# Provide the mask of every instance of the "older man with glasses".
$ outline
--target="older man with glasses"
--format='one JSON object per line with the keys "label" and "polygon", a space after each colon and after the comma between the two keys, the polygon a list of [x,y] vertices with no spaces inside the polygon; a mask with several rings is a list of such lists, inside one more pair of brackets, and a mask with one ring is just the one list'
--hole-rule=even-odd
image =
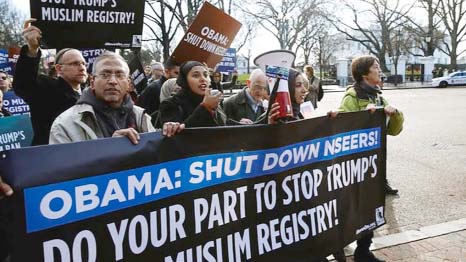
{"label": "older man with glasses", "polygon": [[81,87],[87,81],[86,63],[80,51],[75,49],[67,48],[60,50],[55,57],[55,68],[58,76],[56,79],[43,75],[38,75],[39,64],[41,56],[41,51],[39,47],[41,36],[41,30],[31,24],[36,19],[28,19],[25,22],[22,34],[27,45],[23,46],[16,66],[13,87],[16,94],[25,100],[30,105],[31,120],[34,132],[33,145],[48,144],[51,124],[57,116],[75,104],[79,98],[81,93]]}
{"label": "older man with glasses", "polygon": [[128,137],[133,144],[137,144],[139,140],[139,133],[151,132],[155,131],[151,123],[150,116],[144,113],[144,109],[134,105],[128,92],[130,86],[129,69],[127,64],[122,57],[112,52],[105,52],[96,59],[94,63],[92,72],[93,76],[90,83],[90,87],[85,90],[75,106],[70,108],[57,117],[52,125],[50,135],[50,144],[65,143],[75,142],[108,137],[123,136]]}

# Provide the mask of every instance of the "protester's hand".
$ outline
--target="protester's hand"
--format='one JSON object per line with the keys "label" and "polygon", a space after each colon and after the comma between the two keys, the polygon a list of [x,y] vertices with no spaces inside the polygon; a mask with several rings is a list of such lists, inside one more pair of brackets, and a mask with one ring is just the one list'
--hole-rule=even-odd
{"label": "protester's hand", "polygon": [[0,199],[6,196],[11,196],[13,194],[13,190],[9,184],[3,182],[2,178],[0,176]]}
{"label": "protester's hand", "polygon": [[32,18],[30,18],[25,21],[23,26],[22,35],[28,46],[28,55],[32,57],[36,57],[37,55],[40,44],[40,40],[42,36],[42,33],[40,29],[35,26],[32,26],[31,23],[36,21],[36,19]]}
{"label": "protester's hand", "polygon": [[140,137],[138,132],[133,128],[128,128],[124,129],[117,130],[113,133],[112,137],[118,137],[125,136],[135,145],[139,143]]}
{"label": "protester's hand", "polygon": [[206,88],[204,97],[203,101],[204,107],[205,105],[208,109],[213,111],[214,110],[218,107],[219,104],[222,99],[222,95],[224,95],[220,92],[219,92],[215,94],[211,94],[211,88]]}
{"label": "protester's hand", "polygon": [[163,124],[162,133],[165,136],[170,137],[180,132],[185,129],[185,124],[181,124],[177,122],[167,122]]}
{"label": "protester's hand", "polygon": [[331,118],[336,118],[338,114],[338,111],[334,111],[332,110],[327,112],[327,116]]}
{"label": "protester's hand", "polygon": [[370,111],[370,113],[374,113],[375,112],[377,107],[376,106],[376,105],[371,103],[366,106],[366,110]]}
{"label": "protester's hand", "polygon": [[278,102],[276,102],[271,105],[271,106],[268,117],[268,124],[274,124],[278,122],[276,120],[279,115],[280,111],[279,113],[280,106]]}
{"label": "protester's hand", "polygon": [[384,110],[385,114],[389,116],[391,116],[395,115],[398,111],[395,107],[388,105],[384,108]]}
{"label": "protester's hand", "polygon": [[246,118],[241,118],[239,122],[240,124],[249,125],[255,123],[251,120]]}

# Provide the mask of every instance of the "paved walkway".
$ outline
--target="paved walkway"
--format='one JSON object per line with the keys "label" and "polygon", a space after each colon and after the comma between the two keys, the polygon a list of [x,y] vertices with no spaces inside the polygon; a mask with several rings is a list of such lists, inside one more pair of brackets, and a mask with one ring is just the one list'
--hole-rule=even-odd
{"label": "paved walkway", "polygon": [[[407,262],[428,261],[430,262],[445,261],[466,262],[466,230],[456,232],[408,243],[395,246],[389,247],[375,251],[376,256],[387,261],[400,261]],[[352,258],[347,261],[353,261]]]}
{"label": "paved walkway", "polygon": [[[423,227],[418,230],[411,230],[401,233],[378,237],[374,237],[374,242],[371,247],[376,256],[389,262],[393,261],[402,262],[416,262],[421,261],[434,262],[441,261],[466,262],[466,218],[454,221],[425,227]],[[352,255],[356,246],[353,242],[351,245],[345,248],[345,252],[348,256],[346,261],[350,262],[354,261]]]}

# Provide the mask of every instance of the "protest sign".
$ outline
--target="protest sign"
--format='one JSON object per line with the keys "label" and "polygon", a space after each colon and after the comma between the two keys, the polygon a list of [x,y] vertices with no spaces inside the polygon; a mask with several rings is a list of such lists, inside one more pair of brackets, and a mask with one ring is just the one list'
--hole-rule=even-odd
{"label": "protest sign", "polygon": [[205,62],[209,67],[213,68],[221,61],[234,39],[241,26],[239,22],[227,14],[217,8],[208,2],[204,2],[204,3],[198,14],[179,44],[174,51],[172,57],[176,62],[180,64],[186,61],[195,60],[193,61]]}
{"label": "protest sign", "polygon": [[236,68],[236,60],[237,62],[236,53],[236,49],[234,48],[228,48],[227,51],[221,61],[217,65],[216,71],[219,72],[226,72],[230,73],[234,71]]}
{"label": "protest sign", "polygon": [[21,49],[18,47],[9,47],[8,51],[9,61],[11,69],[10,75],[14,75],[16,64],[19,57],[20,51]]}
{"label": "protest sign", "polygon": [[0,151],[15,149],[26,147],[31,145],[33,134],[32,126],[30,120],[28,116],[10,116],[0,118]]}
{"label": "protest sign", "polygon": [[113,0],[91,1],[70,1],[62,0],[44,1],[30,0],[31,16],[39,21],[33,23],[42,30],[42,34],[41,45],[46,48],[56,48],[58,49],[67,47],[80,48],[140,48],[142,41],[142,32],[145,0],[119,1]]}
{"label": "protest sign", "polygon": [[4,93],[3,102],[3,108],[7,109],[12,115],[22,115],[24,114],[29,115],[30,113],[30,109],[28,104],[21,98],[16,95],[14,91],[8,91]]}
{"label": "protest sign", "polygon": [[8,51],[5,49],[0,49],[0,70],[1,70],[9,74],[11,74],[11,66],[9,62],[8,55]]}
{"label": "protest sign", "polygon": [[136,53],[128,64],[130,69],[130,73],[133,84],[138,94],[141,94],[144,89],[146,88],[147,84],[147,79],[145,75],[143,67],[139,57]]}
{"label": "protest sign", "polygon": [[88,72],[92,72],[92,67],[94,62],[97,57],[106,51],[106,49],[79,49],[81,52],[87,64],[87,70]]}
{"label": "protest sign", "polygon": [[342,248],[366,232],[384,224],[384,195],[386,138],[385,117],[382,109],[372,114],[366,111],[340,114],[337,120],[323,117],[277,125],[187,129],[171,138],[164,138],[160,132],[142,135],[139,145],[131,145],[127,138],[104,139],[78,143],[37,147],[8,151],[0,162],[0,167],[7,182],[13,186],[15,193],[8,201],[13,207],[12,221],[4,223],[14,233],[12,261],[222,261],[306,261],[316,257],[322,257]]}

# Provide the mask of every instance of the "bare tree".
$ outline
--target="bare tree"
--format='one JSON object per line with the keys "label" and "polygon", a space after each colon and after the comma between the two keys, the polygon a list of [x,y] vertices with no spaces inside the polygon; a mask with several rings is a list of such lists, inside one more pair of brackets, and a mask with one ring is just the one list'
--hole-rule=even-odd
{"label": "bare tree", "polygon": [[[176,38],[181,33],[179,29],[186,32],[202,6],[205,0],[176,0],[172,1],[154,0],[146,0],[150,8],[150,12],[146,12],[145,19],[146,17],[145,24],[146,26],[152,34],[152,38],[144,40],[149,41],[157,41],[162,47],[162,51],[164,59],[165,60],[169,57],[171,49],[171,45]],[[242,34],[240,31],[241,39],[236,46],[237,50],[241,49],[254,32],[254,25],[246,20],[246,27],[243,27]],[[231,15],[235,10],[234,0],[217,0],[213,1],[209,1],[218,8]]]}
{"label": "bare tree", "polygon": [[[392,1],[386,0],[367,0],[349,1],[343,0],[344,5],[352,12],[352,23],[347,23],[341,19],[329,19],[338,31],[344,34],[348,40],[358,42],[370,51],[370,53],[376,56],[379,60],[383,71],[387,71],[385,55],[392,56],[391,38],[393,34],[407,22],[406,18],[413,5],[407,5],[401,6],[401,0]],[[367,8],[361,9],[360,6],[367,6]],[[364,16],[364,19],[359,19]]]}
{"label": "bare tree", "polygon": [[169,57],[171,52],[170,45],[175,36],[180,25],[177,21],[175,13],[169,11],[166,4],[161,0],[146,0],[147,6],[149,6],[150,10],[149,12],[146,11],[144,16],[145,18],[144,24],[151,33],[153,37],[152,39],[144,39],[144,41],[157,41],[162,47],[163,57],[165,62]]}
{"label": "bare tree", "polygon": [[253,3],[259,8],[256,10],[245,7],[241,9],[246,13],[255,18],[259,25],[274,36],[280,44],[280,48],[295,51],[297,51],[301,34],[305,29],[310,21],[318,14],[324,1],[322,0],[282,0],[279,5],[277,1],[267,0],[258,0]]}
{"label": "bare tree", "polygon": [[317,41],[315,42],[315,46],[312,50],[313,55],[316,57],[319,65],[320,73],[320,77],[322,80],[324,72],[327,72],[330,66],[330,63],[336,50],[340,47],[344,40],[340,37],[336,35],[330,35],[327,31],[322,31],[317,37]]}
{"label": "bare tree", "polygon": [[457,68],[457,59],[460,55],[466,51],[466,49],[459,51],[458,48],[461,42],[464,42],[466,39],[466,0],[438,0],[440,4],[439,12],[438,13],[443,22],[450,39],[450,42],[448,43],[444,40],[444,48],[441,48],[442,52],[450,56],[451,63],[449,68],[456,70]]}
{"label": "bare tree", "polygon": [[327,20],[321,16],[314,16],[314,18],[308,22],[308,24],[299,37],[298,42],[297,49],[302,49],[304,58],[304,63],[309,64],[310,57],[312,52],[313,48],[318,44],[319,38],[322,34],[328,34],[327,28],[330,26]]}
{"label": "bare tree", "polygon": [[17,9],[13,6],[10,0],[0,0],[0,47],[5,49],[11,46],[17,46],[21,45],[22,41],[21,31],[22,29],[21,21],[25,21],[25,16]]}

